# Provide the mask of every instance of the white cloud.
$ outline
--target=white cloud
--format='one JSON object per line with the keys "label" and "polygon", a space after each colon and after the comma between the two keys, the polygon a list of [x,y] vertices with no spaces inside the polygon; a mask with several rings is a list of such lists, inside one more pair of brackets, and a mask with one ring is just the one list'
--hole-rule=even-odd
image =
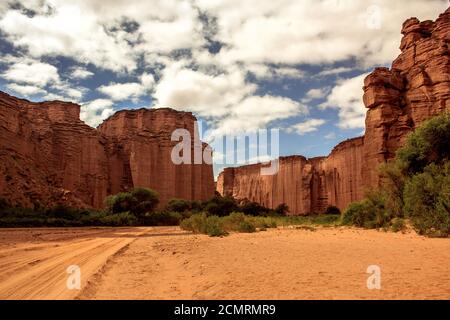
{"label": "white cloud", "polygon": [[130,99],[135,100],[144,95],[146,91],[144,87],[141,83],[112,83],[105,86],[101,86],[98,90],[109,97],[115,101],[122,101]]}
{"label": "white cloud", "polygon": [[245,97],[255,92],[256,86],[252,84],[246,83],[244,74],[239,70],[232,70],[228,73],[212,74],[208,74],[190,69],[185,67],[183,63],[175,63],[164,70],[162,78],[155,88],[154,96],[157,101],[157,105],[162,107],[166,106],[181,110],[186,110],[194,112],[203,117],[222,117],[229,113],[232,106],[237,104]]}
{"label": "white cloud", "polygon": [[40,62],[35,60],[25,58],[24,60],[16,59],[15,61],[1,76],[5,79],[13,82],[20,83],[24,83],[41,87],[54,83],[58,83],[60,80],[57,68],[49,64]]}
{"label": "white cloud", "polygon": [[318,130],[318,128],[326,123],[326,120],[322,119],[310,119],[304,122],[298,123],[290,127],[287,131],[290,132],[295,132],[300,135],[305,135],[303,134],[314,132]]}
{"label": "white cloud", "polygon": [[94,73],[82,67],[79,67],[72,69],[71,75],[70,73],[71,78],[78,79],[86,79],[91,77],[95,74]]}
{"label": "white cloud", "polygon": [[30,85],[21,85],[13,83],[7,85],[7,88],[14,91],[15,92],[26,97],[27,97],[40,94],[44,94],[47,92],[39,87]]}
{"label": "white cloud", "polygon": [[325,69],[319,73],[319,76],[324,76],[337,75],[350,72],[354,70],[353,68],[345,67],[338,67],[336,68],[329,68]]}
{"label": "white cloud", "polygon": [[323,108],[333,108],[339,110],[339,127],[345,129],[364,128],[365,124],[365,119],[366,109],[362,101],[364,80],[367,74],[363,74],[356,77],[338,81],[336,85],[328,96],[326,102],[320,106]]}
{"label": "white cloud", "polygon": [[[435,19],[437,15],[447,8],[445,1],[437,0],[424,1],[420,0],[401,1],[379,0],[369,3],[357,0],[333,0],[321,1],[313,0],[293,1],[289,0],[269,1],[249,0],[244,2],[239,0],[220,1],[198,0],[199,6],[217,17],[219,32],[216,39],[226,43],[227,47],[220,52],[222,59],[229,61],[242,61],[246,63],[255,63],[314,64],[331,63],[355,57],[364,65],[382,64],[389,63],[399,53],[399,30],[404,20],[412,16],[417,16],[422,19]],[[379,29],[375,28],[373,23],[374,17],[380,17]],[[374,4],[379,12],[373,12]]]}
{"label": "white cloud", "polygon": [[303,104],[304,103],[307,103],[313,100],[317,100],[320,99],[325,98],[328,92],[329,92],[329,88],[327,87],[323,88],[316,88],[309,90],[306,94],[304,99],[302,99]]}
{"label": "white cloud", "polygon": [[306,72],[303,71],[297,68],[291,67],[271,67],[264,64],[253,64],[246,66],[247,70],[257,77],[258,79],[269,80],[276,80],[285,78],[292,79],[300,79],[306,77]]}
{"label": "white cloud", "polygon": [[113,103],[111,100],[103,99],[99,99],[92,101],[82,105],[81,107],[80,118],[83,121],[87,124],[93,127],[96,127],[106,119],[114,114]]}

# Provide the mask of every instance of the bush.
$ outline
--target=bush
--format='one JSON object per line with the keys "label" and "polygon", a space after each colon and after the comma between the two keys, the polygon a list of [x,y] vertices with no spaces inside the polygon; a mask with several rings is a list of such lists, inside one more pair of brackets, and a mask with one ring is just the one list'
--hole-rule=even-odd
{"label": "bush", "polygon": [[274,211],[277,215],[282,216],[286,216],[289,212],[289,208],[287,204],[283,203],[276,207]]}
{"label": "bush", "polygon": [[239,208],[234,198],[230,197],[224,197],[217,195],[202,204],[203,208],[209,215],[215,215],[221,217],[226,216]]}
{"label": "bush", "polygon": [[244,221],[246,220],[243,221],[239,223],[237,231],[244,233],[251,233],[256,232],[256,229],[254,225],[248,221]]}
{"label": "bush", "polygon": [[104,216],[99,219],[101,225],[110,226],[132,226],[137,225],[138,221],[136,217],[132,214],[128,212],[123,212],[125,213],[121,213],[110,215]]}
{"label": "bush", "polygon": [[172,212],[164,211],[162,212],[153,212],[149,213],[142,219],[142,223],[147,226],[175,226],[179,225],[183,217],[179,212]]}
{"label": "bush", "polygon": [[115,214],[119,213],[128,212],[133,214],[137,217],[143,217],[146,213],[155,211],[154,210],[157,206],[159,202],[159,197],[158,193],[150,189],[142,188],[137,188],[129,192],[121,193],[107,197],[106,201],[106,206],[109,213]]}
{"label": "bush", "polygon": [[392,231],[397,232],[404,230],[406,227],[405,220],[401,218],[394,218],[391,222],[391,227]]}
{"label": "bush", "polygon": [[450,162],[442,166],[432,164],[425,168],[424,173],[418,174],[412,177],[405,185],[404,197],[405,205],[404,209],[407,216],[410,217],[414,227],[421,234],[431,236],[446,236],[450,235]]}
{"label": "bush", "polygon": [[404,147],[397,152],[397,157],[398,163],[401,168],[407,175],[411,175],[422,172],[426,166],[432,163],[441,164],[450,159],[450,113],[445,113],[427,121],[419,128],[409,136]]}
{"label": "bush", "polygon": [[188,201],[180,199],[171,199],[166,206],[166,210],[169,211],[173,212],[177,212],[181,213],[187,211],[191,209],[191,203]]}
{"label": "bush", "polygon": [[341,212],[339,208],[335,206],[328,206],[324,213],[326,215],[341,215]]}
{"label": "bush", "polygon": [[204,213],[201,214],[193,214],[190,218],[186,219],[181,222],[180,227],[185,230],[191,231],[195,233],[199,233],[206,234],[210,236],[224,236],[228,233],[223,229],[221,221],[219,217],[215,216],[208,216]]}
{"label": "bush", "polygon": [[242,211],[245,215],[254,216],[262,216],[267,214],[270,210],[267,208],[266,208],[255,202],[247,202],[242,205],[241,204],[240,211]]}
{"label": "bush", "polygon": [[342,221],[343,225],[352,225],[365,228],[380,228],[386,226],[391,220],[393,218],[389,211],[385,205],[385,196],[381,193],[374,192],[369,194],[367,198],[360,202],[350,204],[343,214]]}

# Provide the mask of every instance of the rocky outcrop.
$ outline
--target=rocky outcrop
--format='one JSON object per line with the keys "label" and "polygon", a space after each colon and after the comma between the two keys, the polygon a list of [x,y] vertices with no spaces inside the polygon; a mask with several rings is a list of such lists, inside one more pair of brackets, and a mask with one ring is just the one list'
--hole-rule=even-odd
{"label": "rocky outcrop", "polygon": [[0,91],[0,196],[7,199],[11,204],[29,207],[41,206],[46,207],[61,203],[79,207],[90,207],[101,208],[107,195],[137,187],[150,187],[159,192],[162,205],[170,198],[181,198],[191,200],[204,200],[214,194],[214,186],[212,166],[204,163],[198,165],[190,164],[174,165],[170,159],[172,147],[176,142],[171,142],[171,132],[178,128],[187,128],[193,135],[195,118],[191,114],[167,109],[121,111],[103,123],[101,127],[97,130],[86,125],[79,119],[80,107],[74,104],[57,101],[53,102],[35,103],[15,98]]}
{"label": "rocky outcrop", "polygon": [[362,193],[359,189],[361,182],[361,169],[363,150],[363,138],[356,138],[342,143],[333,150],[329,157],[323,157],[308,159],[302,156],[280,157],[278,167],[278,173],[271,175],[261,175],[261,164],[257,164],[235,168],[227,168],[219,175],[217,183],[217,191],[224,195],[230,195],[238,199],[257,202],[269,208],[274,208],[282,203],[288,204],[291,215],[298,215],[324,212],[330,204],[342,207],[360,198]]}
{"label": "rocky outcrop", "polygon": [[[191,144],[192,164],[174,164],[171,158],[172,150],[178,142],[171,141],[171,133],[177,129],[186,129],[193,140],[197,134],[195,124],[196,119],[191,113],[177,112],[171,109],[164,108],[152,110],[145,109],[120,111],[99,126],[98,131],[107,138],[106,148],[109,161],[110,193],[115,193],[135,187],[148,187],[158,191],[160,195],[160,202],[165,203],[172,198],[192,200],[205,200],[213,196],[215,188],[212,167],[203,161],[199,164],[194,164],[194,139]],[[202,151],[206,148],[206,144],[202,144]]]}
{"label": "rocky outcrop", "polygon": [[365,186],[376,186],[379,182],[379,176],[376,169],[380,164],[393,158],[399,147],[403,145],[408,134],[429,118],[450,108],[450,8],[435,21],[420,22],[417,18],[411,18],[404,23],[402,29],[401,54],[393,63],[391,69],[383,68],[378,68],[364,80],[364,103],[368,110],[366,118],[366,129],[364,153],[364,165],[367,169],[362,173]]}
{"label": "rocky outcrop", "polygon": [[[364,80],[364,103],[368,110],[366,118],[366,132],[364,137],[350,140],[339,144],[327,158],[307,159],[300,157],[287,157],[291,163],[283,166],[295,168],[286,175],[280,167],[280,173],[271,178],[258,176],[258,170],[248,170],[257,166],[227,169],[219,176],[218,187],[219,192],[258,202],[273,208],[284,201],[291,209],[291,214],[305,214],[311,212],[322,212],[329,204],[344,209],[349,203],[362,199],[366,190],[379,185],[380,179],[378,168],[382,164],[394,158],[396,152],[404,143],[407,135],[429,118],[450,109],[450,8],[435,21],[427,21],[421,22],[415,18],[410,19],[405,22],[402,29],[403,38],[400,46],[401,54],[393,63],[391,68],[377,68]],[[288,189],[293,194],[285,196]],[[294,165],[298,162],[303,164]]]}

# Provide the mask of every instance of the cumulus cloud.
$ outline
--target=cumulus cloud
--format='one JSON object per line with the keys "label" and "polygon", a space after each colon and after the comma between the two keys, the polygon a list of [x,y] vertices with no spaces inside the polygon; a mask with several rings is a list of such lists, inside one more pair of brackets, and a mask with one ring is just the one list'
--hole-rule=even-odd
{"label": "cumulus cloud", "polygon": [[92,101],[82,105],[81,107],[80,118],[83,121],[87,124],[93,127],[96,127],[109,117],[114,113],[113,104],[112,100],[104,99],[99,99]]}
{"label": "cumulus cloud", "polygon": [[17,93],[26,97],[27,97],[40,94],[46,94],[46,91],[42,89],[39,87],[31,85],[20,85],[15,83],[7,84],[7,88]]}
{"label": "cumulus cloud", "polygon": [[74,79],[87,79],[93,76],[95,74],[85,68],[81,67],[76,67],[71,70],[70,77]]}
{"label": "cumulus cloud", "polygon": [[112,83],[108,85],[101,86],[98,90],[109,97],[115,101],[123,101],[129,99],[135,100],[141,96],[144,95],[145,91],[143,87],[140,83]]}
{"label": "cumulus cloud", "polygon": [[318,130],[318,128],[326,123],[326,120],[322,119],[310,119],[303,122],[299,123],[298,123],[290,127],[287,131],[290,132],[295,132],[300,135],[305,135],[303,134],[314,132]]}
{"label": "cumulus cloud", "polygon": [[323,88],[318,88],[310,89],[306,94],[304,99],[302,99],[303,104],[304,103],[307,103],[311,101],[320,99],[325,98],[328,92],[329,92],[329,88],[327,87]]}
{"label": "cumulus cloud", "polygon": [[303,105],[298,102],[288,98],[266,95],[264,96],[251,96],[243,100],[232,108],[229,115],[225,119],[221,120],[217,128],[214,132],[214,135],[227,134],[231,134],[236,132],[249,131],[254,131],[260,128],[263,128],[275,121],[307,113],[308,109]]}
{"label": "cumulus cloud", "polygon": [[1,74],[3,78],[12,82],[21,83],[43,87],[49,84],[54,83],[58,83],[60,79],[57,68],[49,64],[30,59],[22,59],[24,60],[17,59],[6,71]]}
{"label": "cumulus cloud", "polygon": [[245,81],[245,74],[238,70],[231,70],[228,73],[224,72],[217,74],[209,74],[187,68],[183,63],[175,63],[164,70],[161,80],[156,86],[154,96],[156,98],[158,106],[168,106],[176,109],[192,111],[203,117],[221,117],[229,113],[231,107],[237,104],[245,97],[256,92],[256,85],[250,84]]}
{"label": "cumulus cloud", "polygon": [[449,5],[443,1],[437,0],[423,1],[419,0],[403,1],[378,0],[371,3],[355,0],[329,0],[323,1],[309,0],[299,1],[281,0],[262,3],[257,0],[242,1],[238,0],[220,1],[198,0],[199,6],[217,17],[218,29],[217,40],[227,44],[227,48],[219,53],[223,59],[230,61],[241,61],[249,63],[262,63],[310,64],[331,63],[355,57],[364,65],[383,64],[391,61],[399,53],[398,40],[399,28],[404,20],[412,16],[418,16],[422,19],[433,19]]}
{"label": "cumulus cloud", "polygon": [[356,77],[342,80],[339,80],[328,96],[326,102],[321,105],[321,108],[330,108],[337,109],[339,114],[339,127],[345,129],[364,128],[366,110],[362,99],[364,78],[369,74],[363,74]]}

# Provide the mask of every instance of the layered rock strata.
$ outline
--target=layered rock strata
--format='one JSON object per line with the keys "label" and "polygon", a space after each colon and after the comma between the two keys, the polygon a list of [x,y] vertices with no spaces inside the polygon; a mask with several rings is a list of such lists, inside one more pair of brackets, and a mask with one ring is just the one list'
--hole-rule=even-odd
{"label": "layered rock strata", "polygon": [[[184,128],[194,137],[196,120],[191,113],[179,112],[169,109],[148,109],[121,111],[104,122],[97,131],[80,121],[80,105],[56,101],[52,102],[34,103],[16,98],[0,92],[0,196],[8,200],[11,204],[26,207],[47,207],[60,203],[78,207],[88,207],[101,208],[107,195],[131,189],[135,187],[147,187],[155,189],[160,195],[161,205],[165,204],[170,198],[180,198],[190,200],[205,200],[214,194],[214,184],[212,166],[207,163],[174,165],[171,160],[172,147],[178,142],[171,142],[171,134],[175,129]],[[192,141],[192,150],[196,147]]]}

